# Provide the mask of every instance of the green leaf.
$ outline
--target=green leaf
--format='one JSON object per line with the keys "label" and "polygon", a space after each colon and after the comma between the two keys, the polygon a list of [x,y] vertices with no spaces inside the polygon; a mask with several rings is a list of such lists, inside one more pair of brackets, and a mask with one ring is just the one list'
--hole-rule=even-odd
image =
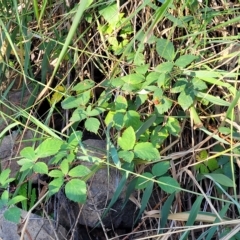
{"label": "green leaf", "polygon": [[114,115],[112,120],[114,124],[114,126],[117,130],[121,130],[124,124],[124,114],[121,112],[116,112]]}
{"label": "green leaf", "polygon": [[154,128],[151,134],[151,136],[150,140],[153,145],[157,148],[159,148],[162,143],[166,140],[169,135],[169,133],[166,127],[164,126],[165,127],[160,126],[156,126],[158,127]]}
{"label": "green leaf", "polygon": [[200,91],[208,88],[205,82],[198,78],[193,78],[192,82],[191,83],[194,89],[195,90],[196,90]]}
{"label": "green leaf", "polygon": [[160,99],[159,100],[159,104],[156,104],[155,107],[158,113],[161,114],[165,113],[166,112],[170,109],[172,105],[172,100],[171,102],[168,98],[164,97]]}
{"label": "green leaf", "polygon": [[81,82],[75,85],[72,89],[72,90],[78,92],[76,93],[80,93],[82,92],[90,89],[94,87],[95,83],[93,80],[85,79],[87,80],[84,80]]}
{"label": "green leaf", "polygon": [[207,167],[208,167],[210,171],[213,171],[219,168],[218,161],[214,158],[215,159],[210,159],[204,162]]}
{"label": "green leaf", "polygon": [[72,177],[82,177],[87,175],[91,172],[88,167],[84,166],[85,165],[81,165],[77,166],[73,168],[69,171],[68,175]]}
{"label": "green leaf", "polygon": [[1,185],[5,185],[6,180],[9,178],[9,175],[11,171],[8,167],[7,169],[3,170],[2,171],[0,175],[0,183]]}
{"label": "green leaf", "polygon": [[67,159],[65,159],[61,162],[60,167],[60,168],[63,174],[66,175],[67,175],[67,174],[69,170],[69,163]]}
{"label": "green leaf", "polygon": [[160,155],[158,151],[152,144],[153,143],[146,142],[144,143],[137,143],[134,148],[134,153],[136,157],[145,160],[150,161],[154,160],[158,160],[160,157]]}
{"label": "green leaf", "polygon": [[85,203],[87,195],[86,193],[87,191],[86,187],[86,183],[84,181],[77,179],[72,179],[66,184],[65,189],[65,193],[68,199],[69,199],[75,202],[81,203]]}
{"label": "green leaf", "polygon": [[94,107],[94,109],[92,109],[89,113],[87,110],[87,115],[90,117],[94,116],[98,116],[104,112],[106,111],[106,109],[101,107]]}
{"label": "green leaf", "polygon": [[185,54],[187,55],[180,56],[177,60],[176,60],[174,64],[179,67],[181,68],[185,68],[186,67],[199,57],[192,55]]}
{"label": "green leaf", "polygon": [[50,177],[59,178],[63,178],[64,176],[63,172],[59,170],[53,170],[49,172],[48,176]]}
{"label": "green leaf", "polygon": [[145,64],[143,65],[137,66],[135,69],[136,73],[141,74],[146,74],[147,70],[148,71],[150,64]]}
{"label": "green leaf", "polygon": [[202,161],[208,158],[208,152],[205,150],[201,150],[196,156],[196,160],[198,161]]}
{"label": "green leaf", "polygon": [[160,162],[156,164],[154,164],[154,166],[152,168],[152,174],[155,176],[161,176],[168,172],[168,171],[170,167],[170,162],[168,161],[162,161],[164,162]]}
{"label": "green leaf", "polygon": [[188,80],[186,79],[179,79],[173,86],[171,89],[171,93],[179,93],[183,91],[184,91],[188,84]]}
{"label": "green leaf", "polygon": [[145,77],[143,75],[139,74],[131,74],[127,75],[121,78],[124,82],[130,85],[133,85],[138,84],[144,81],[145,79]]}
{"label": "green leaf", "polygon": [[49,173],[48,172],[48,166],[43,162],[38,162],[34,164],[33,169],[36,173],[45,174]]}
{"label": "green leaf", "polygon": [[35,163],[31,161],[32,162],[28,162],[24,163],[20,169],[20,172],[24,172],[23,171],[32,169],[32,167],[33,167]]}
{"label": "green leaf", "polygon": [[132,162],[133,158],[134,160],[134,153],[131,151],[119,151],[118,154],[119,158],[121,158],[126,162],[130,162],[128,163]]}
{"label": "green leaf", "polygon": [[129,112],[128,110],[124,116],[124,123],[126,128],[132,126],[135,131],[139,128],[141,124],[140,117],[139,113],[135,111],[131,110],[129,110]]}
{"label": "green leaf", "polygon": [[10,206],[11,205],[15,205],[15,204],[27,199],[26,197],[19,195],[17,196],[16,196],[9,200],[8,205]]}
{"label": "green leaf", "polygon": [[70,119],[71,122],[76,122],[81,121],[87,118],[88,116],[87,112],[83,109],[81,108],[83,107],[78,107],[80,108],[75,109]]}
{"label": "green leaf", "polygon": [[234,187],[234,183],[231,179],[226,176],[222,174],[212,173],[207,174],[203,175],[207,178],[211,179],[214,182],[216,182],[224,186],[229,187]]}
{"label": "green leaf", "polygon": [[171,177],[167,176],[165,177],[161,177],[158,179],[159,183],[158,184],[161,189],[167,193],[171,194],[172,193],[180,190],[175,188],[180,188],[180,186],[178,182],[174,179]]}
{"label": "green leaf", "polygon": [[4,190],[1,196],[1,198],[5,203],[6,205],[9,199],[9,192],[6,190]]}
{"label": "green leaf", "polygon": [[[135,187],[137,189],[142,189],[146,188],[149,183],[150,180],[153,179],[154,176],[150,173],[148,172],[146,172],[142,174],[141,175],[147,178],[139,177],[138,176],[137,181]],[[149,180],[145,179],[148,178],[149,178]]]}
{"label": "green leaf", "polygon": [[168,40],[164,39],[159,39],[157,40],[156,49],[157,53],[163,58],[169,61],[173,61],[175,57],[175,50],[173,44],[173,43]]}
{"label": "green leaf", "polygon": [[57,154],[60,149],[60,148],[63,143],[63,141],[58,139],[50,138],[47,139],[41,143],[35,151],[38,158],[42,158],[51,156]]}
{"label": "green leaf", "polygon": [[84,124],[87,131],[92,132],[96,134],[97,134],[99,129],[100,123],[100,121],[96,118],[89,117],[91,118],[86,118],[88,119],[84,122],[86,123]]}
{"label": "green leaf", "polygon": [[25,148],[21,150],[20,155],[21,156],[24,158],[25,158],[35,161],[36,159],[35,151],[34,151],[33,147],[25,147]]}
{"label": "green leaf", "polygon": [[178,97],[178,101],[179,105],[183,108],[184,112],[186,110],[193,104],[194,100],[194,91],[193,93],[192,89],[186,89],[182,91]]}
{"label": "green leaf", "polygon": [[7,220],[11,222],[18,223],[20,222],[21,212],[19,208],[16,207],[12,207],[8,209],[4,212],[4,218]]}
{"label": "green leaf", "polygon": [[84,106],[89,102],[91,94],[91,91],[86,91],[82,93],[77,95],[76,97],[72,96],[71,96],[67,98],[61,102],[61,105],[63,109],[69,109],[76,108],[80,106]]}
{"label": "green leaf", "polygon": [[29,163],[33,164],[34,162],[34,160],[23,158],[24,159],[20,159],[20,160],[16,162],[21,166],[28,164],[31,164]]}
{"label": "green leaf", "polygon": [[160,64],[154,69],[158,74],[161,73],[168,73],[172,71],[173,67],[174,66],[172,62],[165,62]]}
{"label": "green leaf", "polygon": [[135,133],[133,128],[131,126],[124,130],[124,133],[123,131],[122,136],[118,138],[118,145],[124,150],[129,150],[133,149],[134,145],[135,145],[136,139]]}
{"label": "green leaf", "polygon": [[114,26],[120,19],[120,17],[118,9],[117,4],[113,3],[115,4],[106,5],[102,5],[99,9],[99,14],[104,17],[105,20],[110,24]]}
{"label": "green leaf", "polygon": [[181,128],[179,122],[176,118],[172,117],[169,117],[167,122],[165,126],[170,134],[175,135],[173,136],[178,136],[179,132],[180,134]]}
{"label": "green leaf", "polygon": [[116,100],[115,103],[116,108],[115,109],[116,111],[121,110],[126,110],[128,106],[126,98],[120,95],[119,95]]}
{"label": "green leaf", "polygon": [[56,193],[59,192],[59,191],[62,186],[64,182],[63,178],[61,177],[55,179],[49,183],[49,196],[51,196]]}

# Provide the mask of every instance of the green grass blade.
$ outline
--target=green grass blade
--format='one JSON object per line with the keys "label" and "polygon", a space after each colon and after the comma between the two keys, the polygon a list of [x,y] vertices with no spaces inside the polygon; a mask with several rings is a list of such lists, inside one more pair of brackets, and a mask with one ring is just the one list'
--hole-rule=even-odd
{"label": "green grass blade", "polygon": [[162,207],[161,213],[160,216],[161,214],[160,223],[160,228],[158,232],[159,234],[164,232],[162,231],[164,230],[160,230],[166,225],[168,219],[168,215],[169,215],[173,200],[174,200],[175,193],[172,193],[168,198]]}
{"label": "green grass blade", "polygon": [[[196,219],[197,215],[198,214],[200,210],[200,206],[202,202],[203,198],[203,196],[198,196],[191,209],[189,217],[187,221],[186,226],[193,226]],[[186,231],[181,237],[180,240],[186,240],[190,231]]]}
{"label": "green grass blade", "polygon": [[55,75],[64,56],[73,38],[77,28],[79,24],[85,10],[90,6],[93,1],[94,0],[81,0],[78,7],[77,12],[74,17],[73,22],[66,39],[62,49],[60,53],[57,61],[53,72],[52,77]]}
{"label": "green grass blade", "polygon": [[143,194],[141,203],[141,207],[137,216],[134,222],[135,225],[141,215],[145,209],[148,203],[153,190],[154,182],[150,181],[145,189]]}
{"label": "green grass blade", "polygon": [[145,133],[147,129],[151,126],[152,126],[152,125],[156,119],[156,115],[154,114],[152,115],[148,118],[146,122],[143,123],[141,127],[137,130],[136,135],[136,141],[140,138],[141,134]]}

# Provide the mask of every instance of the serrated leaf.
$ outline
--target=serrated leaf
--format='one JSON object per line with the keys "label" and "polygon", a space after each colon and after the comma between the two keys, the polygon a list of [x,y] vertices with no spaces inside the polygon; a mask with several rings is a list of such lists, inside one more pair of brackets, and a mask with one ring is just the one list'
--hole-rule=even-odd
{"label": "serrated leaf", "polygon": [[124,161],[129,163],[132,162],[133,158],[134,160],[134,153],[131,151],[119,151],[118,154],[119,158],[122,158]]}
{"label": "serrated leaf", "polygon": [[158,151],[153,145],[153,144],[148,142],[145,142],[141,143],[137,143],[134,148],[134,153],[136,157],[141,159],[149,161],[156,160],[160,158],[160,155]]}
{"label": "serrated leaf", "polygon": [[194,89],[194,90],[198,90],[199,91],[204,90],[208,88],[205,82],[198,78],[193,78],[192,82],[191,83]]}
{"label": "serrated leaf", "polygon": [[159,187],[167,193],[171,193],[170,194],[174,192],[179,191],[179,190],[175,188],[180,188],[180,186],[178,182],[174,179],[171,177],[167,176],[165,177],[161,177],[157,180],[162,183],[158,183]]}
{"label": "serrated leaf", "polygon": [[81,203],[85,203],[87,195],[86,192],[86,183],[84,181],[77,179],[72,179],[66,184],[65,189],[65,193],[68,199],[69,199],[75,202]]}
{"label": "serrated leaf", "polygon": [[133,128],[131,126],[129,127],[125,130],[124,131],[122,134],[122,136],[118,138],[118,145],[124,150],[129,150],[133,149],[134,146],[136,141],[136,136]]}
{"label": "serrated leaf", "polygon": [[20,169],[20,172],[27,170],[33,169],[31,168],[34,166],[34,162],[30,161],[32,162],[28,162],[24,163]]}
{"label": "serrated leaf", "polygon": [[69,163],[67,159],[65,159],[61,162],[60,167],[60,168],[63,174],[66,175],[68,173],[69,169]]}
{"label": "serrated leaf", "polygon": [[146,74],[147,70],[148,71],[150,64],[143,64],[145,65],[137,66],[135,69],[136,73],[141,74]]}
{"label": "serrated leaf", "polygon": [[80,93],[82,92],[90,89],[94,87],[95,83],[93,80],[85,79],[87,80],[84,80],[81,82],[75,85],[72,89],[72,90],[78,92],[76,93]]}
{"label": "serrated leaf", "polygon": [[100,123],[100,121],[96,118],[95,118],[89,117],[91,118],[87,118],[87,120],[86,120],[84,125],[87,131],[92,132],[96,134],[97,134],[99,129]]}
{"label": "serrated leaf", "polygon": [[114,124],[114,126],[117,130],[121,130],[124,124],[124,113],[120,112],[116,112],[114,115],[112,120]]}
{"label": "serrated leaf", "polygon": [[103,16],[106,21],[110,24],[113,25],[118,24],[116,23],[120,20],[119,17],[119,13],[118,9],[117,4],[111,4],[109,5],[102,5],[99,9],[99,14]]}
{"label": "serrated leaf", "polygon": [[194,99],[194,92],[190,89],[184,89],[186,90],[182,91],[178,97],[178,101],[179,105],[183,108],[184,111],[188,109],[193,103]]}
{"label": "serrated leaf", "polygon": [[179,79],[173,86],[171,89],[171,93],[178,93],[184,91],[184,90],[187,86],[188,84],[188,80],[184,79]]}
{"label": "serrated leaf", "polygon": [[131,74],[127,75],[121,78],[124,82],[130,85],[133,85],[138,84],[144,81],[145,79],[145,77],[143,75],[139,74]]}
{"label": "serrated leaf", "polygon": [[173,136],[178,136],[179,132],[180,134],[181,128],[179,122],[176,118],[172,117],[169,117],[167,122],[165,126],[170,134],[175,135]]}
{"label": "serrated leaf", "polygon": [[34,162],[35,161],[30,159],[24,158],[22,160],[21,158],[18,162],[17,160],[17,163],[22,166],[23,165],[25,165],[31,163],[33,164]]}
{"label": "serrated leaf", "polygon": [[158,113],[161,114],[165,113],[166,112],[170,109],[172,105],[172,101],[171,101],[165,97],[164,97],[159,100],[159,104],[156,104],[155,107]]}
{"label": "serrated leaf", "polygon": [[168,40],[164,39],[159,39],[157,40],[156,49],[157,53],[163,58],[169,61],[173,61],[175,57],[175,51],[173,43]]}
{"label": "serrated leaf", "polygon": [[15,207],[12,207],[8,209],[4,212],[4,218],[9,221],[12,222],[17,223],[21,222],[20,221],[21,212],[19,208]]}
{"label": "serrated leaf", "polygon": [[51,196],[56,193],[59,192],[59,191],[62,186],[64,182],[64,179],[61,177],[57,178],[54,179],[54,180],[49,183],[49,196]]}
{"label": "serrated leaf", "polygon": [[[146,188],[149,183],[149,181],[151,181],[151,178],[152,180],[154,176],[150,173],[148,172],[144,172],[146,173],[140,174],[143,176],[147,178],[142,178],[144,177],[138,177],[137,180],[135,187],[137,189],[142,189]],[[150,179],[148,180],[149,179],[145,179],[148,178]]]}
{"label": "serrated leaf", "polygon": [[42,174],[47,174],[48,172],[48,166],[43,162],[38,162],[34,164],[33,168],[34,172]]}
{"label": "serrated leaf", "polygon": [[75,98],[75,96],[71,96],[67,98],[61,102],[61,105],[63,109],[69,109],[76,108],[80,106],[84,106],[89,102],[91,94],[91,91],[86,91],[82,93],[77,95]]}
{"label": "serrated leaf", "polygon": [[65,91],[66,93],[66,88],[64,86],[60,85],[59,85],[54,89],[55,91],[50,100],[50,104],[53,105],[54,103],[58,103],[63,98]]}
{"label": "serrated leaf", "polygon": [[25,148],[21,150],[20,155],[21,156],[24,158],[25,158],[35,161],[36,159],[35,151],[34,151],[33,147],[25,147]]}
{"label": "serrated leaf", "polygon": [[209,174],[205,174],[204,176],[212,180],[213,180],[213,182],[215,181],[224,186],[229,187],[234,187],[234,184],[232,180],[226,176],[222,174],[210,173]]}
{"label": "serrated leaf", "polygon": [[151,142],[155,147],[159,148],[162,143],[166,140],[169,135],[168,131],[166,127],[158,126],[152,131],[151,136]]}
{"label": "serrated leaf", "polygon": [[53,170],[49,172],[48,176],[50,177],[59,178],[63,178],[64,176],[63,172],[59,170]]}
{"label": "serrated leaf", "polygon": [[80,166],[77,166],[73,168],[69,171],[68,175],[72,177],[82,177],[87,175],[91,172],[89,168],[83,165],[78,165]]}
{"label": "serrated leaf", "polygon": [[121,110],[126,110],[128,106],[126,98],[120,95],[119,95],[116,100],[115,103],[116,108],[115,109],[116,111]]}
{"label": "serrated leaf", "polygon": [[87,118],[88,116],[86,111],[80,107],[80,108],[75,109],[70,119],[71,122],[76,122],[81,121]]}
{"label": "serrated leaf", "polygon": [[106,111],[106,109],[101,107],[94,107],[94,109],[93,109],[89,112],[87,112],[87,114],[89,117],[98,116],[104,112]]}
{"label": "serrated leaf", "polygon": [[192,55],[184,55],[182,56],[181,56],[176,60],[174,64],[179,67],[184,68],[190,64],[196,59],[199,57]]}
{"label": "serrated leaf", "polygon": [[129,110],[129,112],[128,110],[124,116],[124,123],[125,127],[129,127],[132,126],[135,131],[141,126],[140,116],[139,113],[133,110]]}
{"label": "serrated leaf", "polygon": [[42,158],[51,156],[57,154],[60,149],[60,148],[63,143],[63,141],[58,139],[51,138],[47,138],[49,139],[44,140],[38,147],[35,151],[38,158]]}
{"label": "serrated leaf", "polygon": [[161,73],[168,73],[172,71],[173,67],[174,66],[172,62],[166,62],[159,64],[155,69],[156,72]]}
{"label": "serrated leaf", "polygon": [[154,166],[152,168],[152,174],[155,176],[161,176],[163,175],[169,170],[170,166],[170,162],[168,161],[162,161],[164,162],[160,162],[156,164],[154,164]]}

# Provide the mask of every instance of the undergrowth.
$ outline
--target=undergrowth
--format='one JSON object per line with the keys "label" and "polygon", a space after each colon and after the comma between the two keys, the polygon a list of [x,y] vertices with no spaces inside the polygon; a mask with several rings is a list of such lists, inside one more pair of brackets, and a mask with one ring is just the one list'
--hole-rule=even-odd
{"label": "undergrowth", "polygon": [[[1,52],[0,60],[1,90],[1,139],[10,134],[17,133],[21,142],[26,130],[33,134],[29,145],[18,151],[9,159],[10,165],[1,164],[0,182],[2,190],[0,205],[6,208],[4,218],[19,223],[20,214],[19,207],[31,212],[40,204],[63,188],[68,199],[83,204],[88,196],[86,182],[101,168],[108,166],[122,171],[122,177],[113,199],[107,208],[108,211],[126,185],[126,200],[131,199],[139,210],[135,223],[135,228],[129,236],[142,231],[141,239],[155,238],[190,239],[240,239],[238,232],[239,222],[239,134],[239,39],[240,5],[235,1],[198,1],[194,0],[182,1],[101,1],[81,0],[80,3],[72,1],[29,1],[22,3],[15,1],[4,1],[0,4],[1,16],[0,20],[1,36],[0,40]],[[87,138],[98,138],[106,140],[105,158],[91,158],[81,142]],[[44,174],[49,177],[48,188],[38,196],[29,179],[37,174]],[[11,173],[11,162],[17,162],[19,170],[14,177]],[[82,165],[83,160],[92,162],[92,168]],[[150,197],[155,199],[155,206],[149,205]],[[139,198],[131,193],[140,192]],[[11,184],[15,184],[15,188],[11,192]],[[151,227],[146,227],[148,222],[151,222]],[[19,94],[16,100],[15,93]]]}

